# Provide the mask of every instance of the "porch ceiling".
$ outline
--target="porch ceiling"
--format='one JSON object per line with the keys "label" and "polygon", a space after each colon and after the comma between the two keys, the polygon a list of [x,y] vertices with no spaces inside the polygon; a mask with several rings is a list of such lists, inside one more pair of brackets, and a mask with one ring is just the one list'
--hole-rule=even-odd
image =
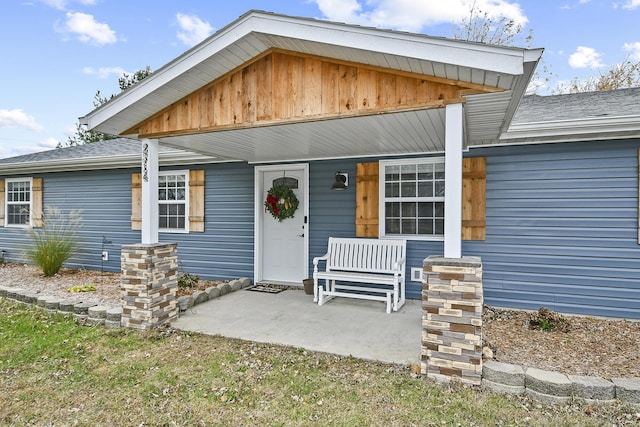
{"label": "porch ceiling", "polygon": [[444,151],[445,109],[430,109],[424,110],[318,121],[221,131],[191,135],[161,138],[160,143],[204,154],[253,162],[263,162],[385,155],[406,154]]}

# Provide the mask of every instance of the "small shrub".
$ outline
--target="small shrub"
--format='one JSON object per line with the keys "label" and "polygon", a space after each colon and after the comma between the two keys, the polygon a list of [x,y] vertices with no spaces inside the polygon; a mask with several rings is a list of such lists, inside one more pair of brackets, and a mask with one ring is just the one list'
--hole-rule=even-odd
{"label": "small shrub", "polygon": [[33,243],[32,247],[27,250],[27,254],[28,258],[41,268],[45,276],[48,277],[55,275],[62,267],[65,262],[70,258],[73,252],[77,247],[76,235],[82,226],[82,219],[78,211],[72,211],[67,215],[63,215],[58,208],[47,206],[45,209],[41,228],[31,228],[29,231],[31,235]]}
{"label": "small shrub", "polygon": [[199,280],[199,276],[198,275],[194,275],[190,273],[184,272],[179,276],[178,281],[178,287],[181,288],[192,288],[196,286]]}
{"label": "small shrub", "polygon": [[540,307],[538,311],[530,314],[529,325],[531,329],[536,329],[544,331],[551,331],[558,330],[564,332],[569,332],[569,324],[565,318],[561,315],[552,311],[551,311],[544,307]]}

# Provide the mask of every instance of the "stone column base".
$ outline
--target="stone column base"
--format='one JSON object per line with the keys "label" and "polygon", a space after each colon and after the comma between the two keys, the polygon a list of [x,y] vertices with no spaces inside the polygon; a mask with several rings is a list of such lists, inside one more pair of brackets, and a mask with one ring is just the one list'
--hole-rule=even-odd
{"label": "stone column base", "polygon": [[177,294],[177,274],[178,270],[177,243],[167,244],[148,244],[126,245],[122,247],[121,266],[122,274],[121,278],[122,312],[122,325],[130,328],[146,330],[176,320],[178,315]]}
{"label": "stone column base", "polygon": [[423,264],[422,307],[422,341],[421,372],[429,377],[442,381],[448,381],[455,377],[465,383],[480,385],[482,372],[482,313],[483,305],[482,266],[481,259],[477,257],[465,257],[458,259],[445,258],[440,256],[429,256]]}

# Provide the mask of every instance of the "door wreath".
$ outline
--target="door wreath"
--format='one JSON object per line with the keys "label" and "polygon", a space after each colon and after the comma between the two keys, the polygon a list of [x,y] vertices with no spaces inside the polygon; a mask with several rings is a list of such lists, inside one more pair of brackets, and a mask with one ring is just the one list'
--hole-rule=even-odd
{"label": "door wreath", "polygon": [[299,205],[299,202],[294,192],[287,185],[274,185],[268,192],[264,204],[265,208],[265,212],[267,211],[280,222],[285,219],[293,217]]}

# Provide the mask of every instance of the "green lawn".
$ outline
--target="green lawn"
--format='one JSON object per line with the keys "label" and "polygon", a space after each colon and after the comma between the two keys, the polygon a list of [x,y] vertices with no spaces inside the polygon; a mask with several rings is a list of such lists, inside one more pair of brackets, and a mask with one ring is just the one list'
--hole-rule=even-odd
{"label": "green lawn", "polygon": [[636,410],[618,405],[597,405],[545,406],[524,397],[505,397],[470,387],[441,385],[424,378],[413,376],[407,368],[290,348],[194,334],[165,329],[147,332],[79,326],[71,319],[0,298],[0,425],[32,426],[67,425],[94,426],[177,426],[242,425],[281,426],[289,425],[480,426],[535,425],[563,426],[618,425],[637,423]]}

